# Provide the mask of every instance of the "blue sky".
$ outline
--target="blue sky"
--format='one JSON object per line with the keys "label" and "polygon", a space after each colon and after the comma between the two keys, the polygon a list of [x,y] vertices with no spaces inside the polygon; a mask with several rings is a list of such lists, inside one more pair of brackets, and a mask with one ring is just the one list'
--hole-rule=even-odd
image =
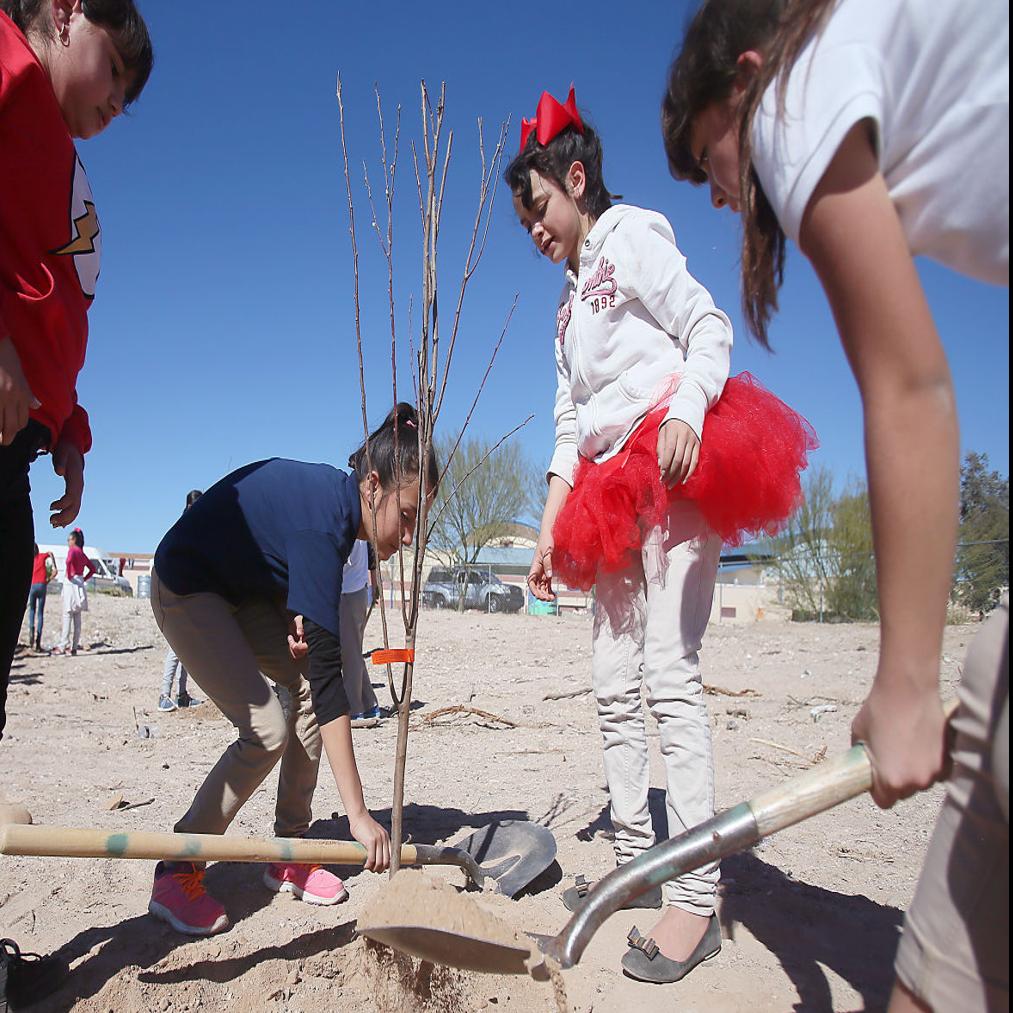
{"label": "blue sky", "polygon": [[[386,283],[356,166],[367,159],[375,182],[379,164],[373,84],[379,84],[390,123],[396,103],[404,106],[395,229],[400,322],[407,368],[407,297],[418,290],[419,224],[408,140],[418,137],[419,80],[447,85],[447,122],[456,133],[441,243],[442,301],[452,303],[477,192],[476,117],[484,117],[489,141],[503,118],[513,117],[508,150],[515,150],[519,117],[532,114],[543,87],[563,98],[570,82],[604,139],[606,183],[626,200],[668,215],[691,268],[737,325],[733,371],[749,370],[812,421],[823,443],[815,458],[842,479],[863,473],[860,404],[820,289],[805,260],[792,251],[770,356],[746,338],[738,308],[737,224],[731,214],[711,211],[705,193],[668,177],[657,122],[665,72],[688,14],[684,3],[582,4],[574,15],[562,6],[387,3],[380,19],[372,7],[321,0],[285,5],[227,0],[199,5],[141,1],[156,47],[156,71],[134,111],[81,148],[103,225],[104,255],[79,398],[91,413],[95,445],[88,457],[82,524],[89,542],[111,551],[151,551],[181,510],[187,489],[207,486],[241,463],[276,455],[342,465],[362,437],[345,199],[334,80],[341,71],[356,189],[370,421],[381,419],[390,401]],[[518,308],[473,423],[475,435],[495,439],[533,412],[536,417],[517,438],[534,461],[547,462],[552,444],[554,306],[560,283],[559,270],[538,259],[512,215],[505,187],[500,183],[486,256],[468,294],[442,427],[460,425],[515,294]],[[993,468],[1007,475],[1009,414],[1008,294],[923,263],[922,276],[956,379],[964,449],[988,453]],[[48,527],[48,505],[61,489],[46,459],[31,472],[38,541],[63,539]]]}

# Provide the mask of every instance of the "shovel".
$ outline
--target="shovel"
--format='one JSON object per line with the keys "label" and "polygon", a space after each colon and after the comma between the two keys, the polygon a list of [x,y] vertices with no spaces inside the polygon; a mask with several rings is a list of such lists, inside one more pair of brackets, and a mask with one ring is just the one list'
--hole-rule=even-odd
{"label": "shovel", "polygon": [[[472,971],[506,974],[530,974],[539,981],[548,978],[551,965],[564,969],[575,967],[592,937],[606,919],[631,899],[678,876],[748,848],[768,836],[866,792],[872,785],[872,769],[865,747],[859,743],[844,754],[732,808],[682,834],[657,845],[638,858],[606,875],[588,895],[585,904],[555,937],[529,933],[534,945],[511,945],[457,931],[450,927],[413,924],[406,918],[402,924],[387,924],[360,929],[362,935],[419,958]],[[951,716],[956,706],[955,702],[947,710]]]}
{"label": "shovel", "polygon": [[[200,862],[211,861],[279,862],[349,865],[363,864],[368,856],[365,848],[356,842],[309,839],[261,839],[202,834],[168,833],[137,831],[115,832],[107,830],[10,824],[0,827],[0,854],[11,855],[83,858],[118,858]],[[401,865],[455,865],[462,869],[472,883],[481,888],[493,883],[495,892],[513,897],[550,865],[556,856],[556,844],[551,832],[542,825],[520,820],[495,822],[479,830],[455,846],[403,845],[400,854]]]}

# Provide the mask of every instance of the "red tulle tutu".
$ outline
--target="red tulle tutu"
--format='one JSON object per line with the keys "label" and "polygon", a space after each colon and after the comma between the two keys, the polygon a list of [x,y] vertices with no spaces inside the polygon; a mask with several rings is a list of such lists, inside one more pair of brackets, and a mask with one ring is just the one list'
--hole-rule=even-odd
{"label": "red tulle tutu", "polygon": [[807,454],[819,445],[814,431],[808,421],[763,387],[747,372],[727,380],[722,396],[707,414],[698,467],[688,481],[670,490],[662,484],[657,457],[658,431],[668,409],[667,401],[653,408],[618,455],[600,464],[582,458],[576,470],[574,485],[554,525],[553,575],[570,587],[588,590],[594,585],[597,571],[616,572],[629,566],[641,551],[643,533],[662,522],[670,502],[682,497],[695,501],[711,529],[727,543],[740,544],[745,535],[775,534],[801,502],[800,472],[807,466]]}

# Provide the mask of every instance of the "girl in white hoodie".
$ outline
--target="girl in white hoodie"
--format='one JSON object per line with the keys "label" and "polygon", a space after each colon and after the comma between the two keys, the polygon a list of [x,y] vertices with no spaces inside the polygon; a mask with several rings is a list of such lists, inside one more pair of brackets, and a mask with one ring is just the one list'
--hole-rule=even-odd
{"label": "girl in white hoodie", "polygon": [[[668,221],[659,213],[613,203],[602,178],[602,149],[596,134],[577,111],[572,87],[565,105],[543,92],[535,119],[522,121],[520,152],[505,170],[517,214],[540,252],[566,271],[554,338],[558,386],[555,407],[556,444],[548,475],[548,493],[528,584],[537,598],[552,600],[554,577],[573,587],[597,586],[591,673],[601,727],[617,860],[624,865],[656,843],[648,809],[648,747],[639,690],[643,681],[658,726],[666,771],[669,832],[675,836],[713,815],[713,762],[698,656],[709,614],[722,540],[738,541],[743,531],[774,531],[800,501],[799,472],[816,441],[808,424],[746,375],[728,380],[732,327],[704,287],[689,273]],[[656,983],[677,981],[721,948],[721,935],[713,910],[719,868],[714,863],[665,884],[662,892],[643,896],[634,906],[665,909],[646,940],[634,929],[623,966],[627,974]],[[583,902],[584,884],[563,894],[571,909]]]}

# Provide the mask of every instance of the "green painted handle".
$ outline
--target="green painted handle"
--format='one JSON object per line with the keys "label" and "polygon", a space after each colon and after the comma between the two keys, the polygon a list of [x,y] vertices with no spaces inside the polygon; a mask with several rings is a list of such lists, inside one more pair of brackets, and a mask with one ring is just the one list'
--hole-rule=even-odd
{"label": "green painted handle", "polygon": [[[139,831],[116,832],[85,828],[50,827],[39,825],[7,825],[0,828],[0,854],[12,855],[81,858],[114,858],[204,862],[208,861],[293,862],[304,864],[328,864],[361,865],[366,861],[366,850],[357,842],[307,839],[256,839],[204,834],[182,834]],[[407,865],[417,864],[416,847],[407,844],[401,848],[401,863]]]}

